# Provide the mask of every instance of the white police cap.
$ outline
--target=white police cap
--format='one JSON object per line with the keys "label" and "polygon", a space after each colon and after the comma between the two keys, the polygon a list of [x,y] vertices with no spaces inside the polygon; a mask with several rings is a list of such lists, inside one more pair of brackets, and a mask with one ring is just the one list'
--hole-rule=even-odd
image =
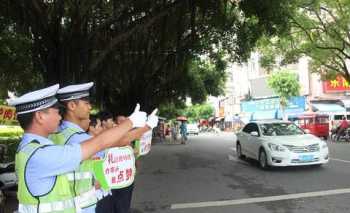
{"label": "white police cap", "polygon": [[67,86],[62,88],[58,90],[57,95],[59,101],[66,101],[84,98],[85,97],[89,97],[90,93],[89,92],[90,88],[95,84],[93,82],[89,82],[89,83],[80,84]]}
{"label": "white police cap", "polygon": [[57,98],[55,97],[56,93],[59,88],[59,84],[58,84],[42,89],[27,93],[17,98],[11,98],[7,100],[8,104],[11,106],[15,106],[16,108],[16,113],[19,114],[23,114],[32,112],[37,111],[48,108],[52,106],[56,103],[57,103]]}

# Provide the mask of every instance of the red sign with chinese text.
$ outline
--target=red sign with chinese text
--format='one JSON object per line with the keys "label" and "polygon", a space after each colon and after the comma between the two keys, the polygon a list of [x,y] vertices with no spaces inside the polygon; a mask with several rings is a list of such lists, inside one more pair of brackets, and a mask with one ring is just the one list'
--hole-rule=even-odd
{"label": "red sign with chinese text", "polygon": [[9,124],[16,121],[16,117],[15,108],[13,107],[6,106],[0,105],[0,124]]}
{"label": "red sign with chinese text", "polygon": [[335,78],[337,79],[325,81],[323,83],[323,89],[324,93],[341,92],[350,92],[350,84],[344,77],[340,76],[339,76]]}

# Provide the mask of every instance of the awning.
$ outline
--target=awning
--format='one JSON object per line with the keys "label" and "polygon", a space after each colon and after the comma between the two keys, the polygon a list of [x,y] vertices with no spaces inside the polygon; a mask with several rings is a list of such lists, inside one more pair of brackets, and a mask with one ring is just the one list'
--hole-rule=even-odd
{"label": "awning", "polygon": [[268,110],[266,111],[257,111],[252,114],[252,116],[251,120],[259,120],[272,119],[276,119],[277,113],[276,115],[276,110]]}
{"label": "awning", "polygon": [[347,110],[343,107],[337,104],[329,104],[313,103],[312,106],[313,110],[317,112],[328,113],[339,113],[337,112],[345,113],[346,111]]}
{"label": "awning", "polygon": [[216,116],[215,121],[218,122],[222,120],[224,120],[224,117],[217,117]]}

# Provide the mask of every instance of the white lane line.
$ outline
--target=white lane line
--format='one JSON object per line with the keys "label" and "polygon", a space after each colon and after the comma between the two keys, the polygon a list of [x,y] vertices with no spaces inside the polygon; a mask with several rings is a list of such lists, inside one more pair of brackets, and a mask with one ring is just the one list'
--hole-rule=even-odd
{"label": "white lane line", "polygon": [[276,196],[260,197],[254,198],[238,199],[234,200],[218,201],[201,202],[193,203],[186,203],[172,204],[170,208],[171,209],[185,209],[191,208],[214,207],[225,206],[236,205],[247,204],[256,203],[269,202],[274,201],[287,200],[305,198],[324,196],[336,195],[339,194],[346,194],[350,193],[350,188],[345,188],[343,189],[329,190],[301,193],[282,195]]}
{"label": "white lane line", "polygon": [[229,154],[228,157],[229,160],[233,161],[237,161],[237,160],[234,156]]}
{"label": "white lane line", "polygon": [[350,161],[339,159],[334,158],[330,158],[330,160],[343,162],[348,163],[350,163]]}

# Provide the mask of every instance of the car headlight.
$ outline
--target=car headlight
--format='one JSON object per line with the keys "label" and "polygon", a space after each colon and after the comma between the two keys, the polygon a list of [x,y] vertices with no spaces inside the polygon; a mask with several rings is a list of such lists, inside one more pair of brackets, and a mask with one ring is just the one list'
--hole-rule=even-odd
{"label": "car headlight", "polygon": [[281,152],[286,151],[286,148],[280,145],[275,144],[271,143],[268,143],[268,147],[271,149],[269,150]]}

